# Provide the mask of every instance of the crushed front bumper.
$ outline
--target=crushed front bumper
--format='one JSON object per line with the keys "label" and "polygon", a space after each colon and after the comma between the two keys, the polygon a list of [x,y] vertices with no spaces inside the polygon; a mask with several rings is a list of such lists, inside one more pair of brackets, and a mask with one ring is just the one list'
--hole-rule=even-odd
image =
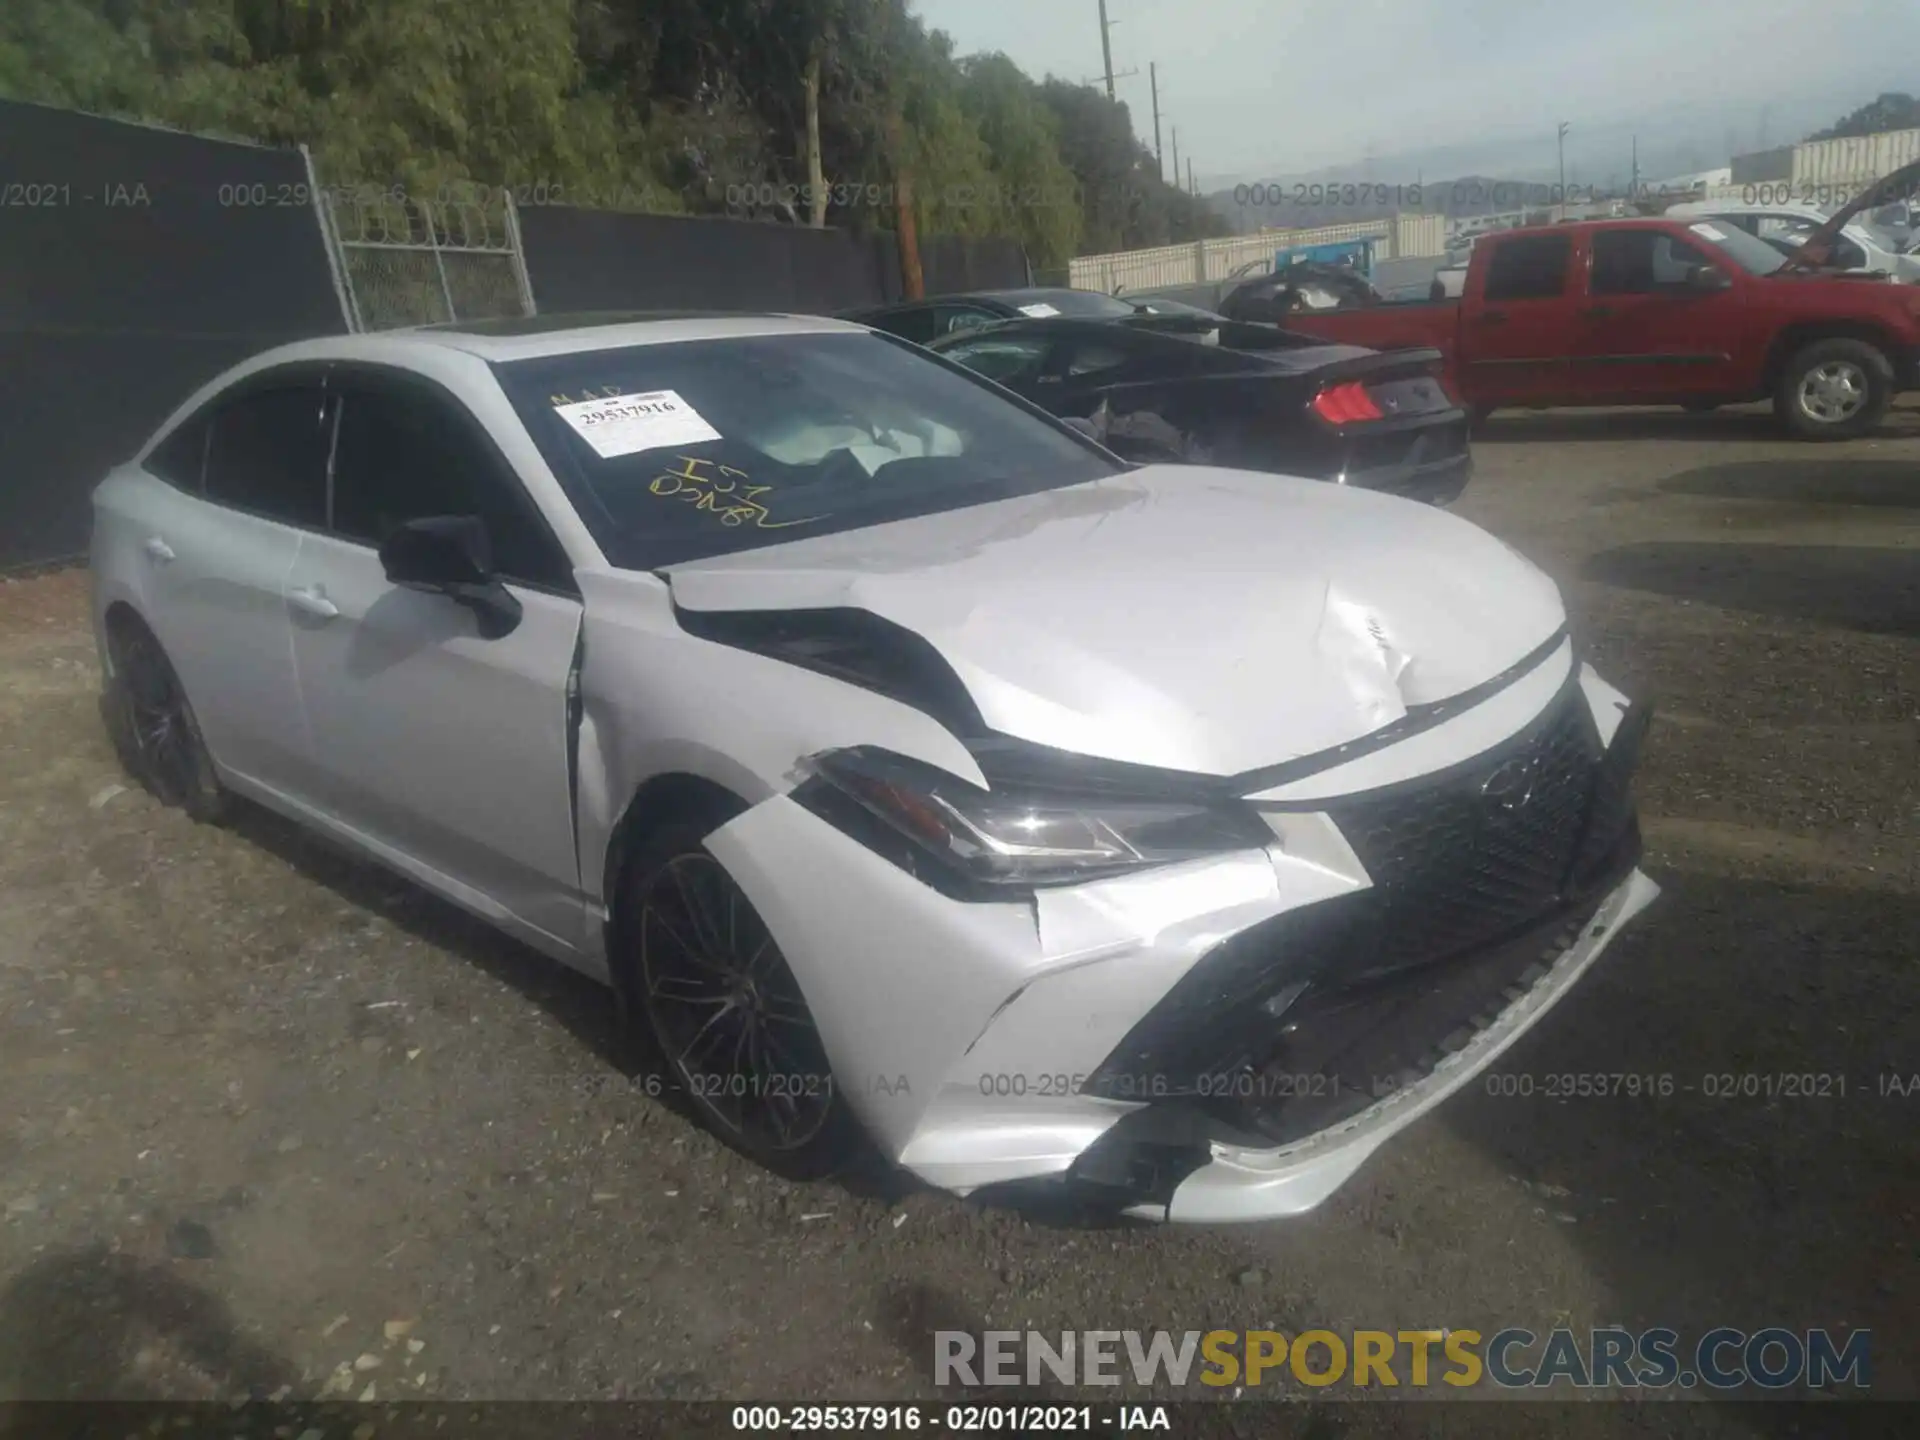
{"label": "crushed front bumper", "polygon": [[[1516,733],[1437,776],[1360,795],[1274,805],[1273,846],[1003,899],[943,893],[791,795],[759,804],[707,842],[769,925],[807,997],[840,1088],[882,1150],[928,1182],[960,1193],[1019,1181],[1071,1185],[1138,1214],[1177,1220],[1255,1219],[1297,1213],[1321,1202],[1385,1140],[1472,1078],[1557,1001],[1658,889],[1637,870],[1638,836],[1626,790],[1643,727],[1589,671]],[[1463,849],[1462,825],[1480,838]]]}

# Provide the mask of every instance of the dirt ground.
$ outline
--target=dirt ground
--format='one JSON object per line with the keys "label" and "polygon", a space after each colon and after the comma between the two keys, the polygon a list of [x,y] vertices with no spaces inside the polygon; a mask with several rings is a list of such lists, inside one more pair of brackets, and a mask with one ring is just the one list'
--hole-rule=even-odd
{"label": "dirt ground", "polygon": [[[931,1399],[932,1329],[1532,1328],[1872,1327],[1876,1395],[1920,1397],[1920,1100],[1887,1090],[1920,1071],[1920,408],[1907,408],[1878,440],[1821,448],[1778,441],[1760,413],[1527,415],[1495,419],[1463,508],[1560,578],[1603,673],[1660,706],[1640,788],[1649,856],[1664,898],[1497,1071],[1527,1080],[1583,1071],[1672,1075],[1672,1096],[1560,1100],[1468,1090],[1393,1143],[1320,1211],[1291,1223],[1196,1229],[1097,1224],[958,1201],[883,1175],[805,1187],[775,1181],[618,1076],[601,992],[381,873],[326,852],[262,813],[205,829],[126,787],[101,729],[82,572],[0,584],[0,1396],[226,1398],[240,1392],[479,1398]],[[1666,1407],[1662,1433],[1783,1434],[1769,1412],[1738,1405]],[[1844,1076],[1825,1098],[1708,1098],[1709,1076]],[[1373,1434],[1381,1406],[1327,1406],[1317,1434]]]}

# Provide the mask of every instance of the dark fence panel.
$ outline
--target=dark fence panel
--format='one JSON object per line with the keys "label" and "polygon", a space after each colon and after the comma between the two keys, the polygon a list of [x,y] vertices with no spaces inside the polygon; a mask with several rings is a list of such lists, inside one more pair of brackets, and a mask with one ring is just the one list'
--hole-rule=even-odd
{"label": "dark fence panel", "polygon": [[1010,238],[935,236],[925,238],[920,245],[925,291],[930,295],[1023,287],[1030,283],[1027,256],[1018,241]]}
{"label": "dark fence panel", "polygon": [[0,427],[0,568],[83,554],[89,534],[88,493],[109,468],[130,456],[172,408],[219,370],[274,343],[346,329],[300,155],[0,100]]}
{"label": "dark fence panel", "polygon": [[823,313],[887,299],[884,252],[873,236],[756,222],[662,216],[542,206],[524,211],[519,222],[535,304],[542,313],[632,309],[708,309]]}
{"label": "dark fence panel", "polygon": [[[896,301],[903,294],[897,247],[891,232],[865,233],[758,222],[593,211],[568,207],[543,207],[522,212],[520,223],[535,304],[542,313],[635,309],[703,309],[821,313]],[[1017,240],[931,236],[921,241],[923,274],[929,294],[1027,284],[1026,257]]]}

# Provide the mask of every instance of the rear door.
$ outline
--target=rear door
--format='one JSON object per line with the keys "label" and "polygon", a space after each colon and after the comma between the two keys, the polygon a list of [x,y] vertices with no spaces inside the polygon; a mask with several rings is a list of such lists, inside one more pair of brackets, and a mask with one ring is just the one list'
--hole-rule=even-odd
{"label": "rear door", "polygon": [[[1587,290],[1576,340],[1575,381],[1588,398],[1650,403],[1733,393],[1739,387],[1738,360],[1746,318],[1743,286],[1704,291],[1688,283],[1689,274],[1703,265],[1729,272],[1732,266],[1707,246],[1662,227],[1600,228],[1590,233]],[[1699,221],[1703,234],[1711,234],[1719,221]]]}
{"label": "rear door", "polygon": [[141,527],[144,615],[175,667],[215,761],[241,779],[287,795],[302,791],[307,748],[291,652],[291,627],[282,592],[305,531],[324,522],[326,455],[331,423],[321,368],[280,369],[242,382],[176,430],[146,463],[176,487]]}
{"label": "rear door", "polygon": [[1579,294],[1575,278],[1573,233],[1565,230],[1483,238],[1477,245],[1461,315],[1460,352],[1454,362],[1475,405],[1546,404],[1571,397],[1571,343]]}
{"label": "rear door", "polygon": [[[340,414],[330,473],[328,530],[305,537],[293,567],[287,592],[295,615],[292,647],[325,807],[400,865],[548,948],[577,949],[585,936],[574,835],[568,694],[583,613],[569,561],[501,453],[463,403],[439,387],[401,372],[342,365],[332,377]],[[472,613],[444,595],[397,587],[387,580],[376,548],[400,523],[440,515],[477,515],[487,527],[497,571],[524,608],[519,626],[497,640],[480,638]]]}

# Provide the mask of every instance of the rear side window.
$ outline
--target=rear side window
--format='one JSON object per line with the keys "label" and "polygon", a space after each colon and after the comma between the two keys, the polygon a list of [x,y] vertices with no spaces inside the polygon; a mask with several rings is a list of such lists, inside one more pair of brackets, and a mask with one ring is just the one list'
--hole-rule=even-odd
{"label": "rear side window", "polygon": [[1488,271],[1485,293],[1487,301],[1507,301],[1523,299],[1556,297],[1563,293],[1571,252],[1571,237],[1565,233],[1504,240],[1493,248]]}
{"label": "rear side window", "polygon": [[228,402],[214,411],[206,454],[205,493],[209,499],[274,520],[315,528],[324,526],[326,514],[326,465],[330,431],[325,392],[317,385],[259,390]]}
{"label": "rear side window", "polygon": [[924,344],[936,338],[937,330],[935,312],[930,308],[919,308],[887,317],[878,323],[876,327],[918,344]]}
{"label": "rear side window", "polygon": [[402,523],[431,516],[477,515],[486,526],[496,569],[505,578],[551,589],[568,589],[573,583],[571,566],[518,483],[482,441],[473,423],[449,405],[430,396],[379,389],[349,388],[344,392],[333,472],[333,530],[344,538],[378,546]]}
{"label": "rear side window", "polygon": [[177,428],[148,455],[144,468],[150,473],[184,490],[195,493],[201,491],[212,422],[204,410],[190,418]]}
{"label": "rear side window", "polygon": [[1033,379],[1040,373],[1052,344],[1045,338],[1029,335],[991,335],[949,346],[942,351],[946,357],[998,383],[1010,385]]}
{"label": "rear side window", "polygon": [[1072,352],[1067,372],[1070,377],[1084,377],[1118,370],[1135,357],[1116,345],[1091,342],[1078,344]]}

